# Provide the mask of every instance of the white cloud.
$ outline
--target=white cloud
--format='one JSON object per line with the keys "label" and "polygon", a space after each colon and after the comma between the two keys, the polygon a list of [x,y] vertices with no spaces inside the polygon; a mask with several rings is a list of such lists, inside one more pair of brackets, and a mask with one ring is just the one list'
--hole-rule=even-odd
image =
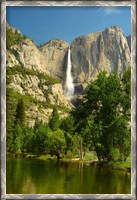
{"label": "white cloud", "polygon": [[103,12],[105,16],[112,14],[120,14],[121,12],[118,8],[111,6],[113,7],[106,7],[102,9]]}

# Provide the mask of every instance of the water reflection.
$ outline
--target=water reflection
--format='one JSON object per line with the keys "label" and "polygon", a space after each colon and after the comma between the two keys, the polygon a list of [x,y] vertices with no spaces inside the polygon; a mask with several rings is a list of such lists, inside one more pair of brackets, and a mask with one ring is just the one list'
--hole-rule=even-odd
{"label": "water reflection", "polygon": [[7,193],[10,194],[106,194],[104,193],[111,194],[131,194],[130,186],[131,178],[130,173],[102,168],[84,164],[82,163],[69,163],[50,161],[31,160],[22,158],[18,158],[14,159],[7,159],[7,167],[6,171],[7,175]]}

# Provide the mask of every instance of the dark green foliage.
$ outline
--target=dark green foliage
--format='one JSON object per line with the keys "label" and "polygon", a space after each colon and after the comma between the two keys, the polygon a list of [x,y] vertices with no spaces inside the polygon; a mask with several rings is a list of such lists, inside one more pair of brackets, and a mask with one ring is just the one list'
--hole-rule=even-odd
{"label": "dark green foliage", "polygon": [[28,144],[29,144],[29,152],[34,153],[39,155],[42,154],[51,154],[51,156],[55,155],[59,160],[60,158],[60,157],[64,156],[64,152],[66,147],[66,142],[63,131],[59,129],[57,129],[53,131],[50,129],[48,124],[43,124],[38,120],[36,120],[33,130],[33,134],[31,140]]}
{"label": "dark green foliage", "polygon": [[74,120],[72,116],[68,116],[68,117],[62,119],[60,125],[60,129],[63,130],[66,142],[66,152],[69,150],[73,151],[74,139],[73,141],[74,126]]}
{"label": "dark green foliage", "polygon": [[21,99],[23,98],[19,99],[17,104],[15,116],[15,123],[21,123],[19,124],[24,125],[25,121],[25,108],[23,99]]}
{"label": "dark green foliage", "polygon": [[53,131],[49,128],[48,124],[44,124],[37,119],[36,119],[35,123],[34,128],[29,130],[29,133],[24,134],[24,141],[26,141],[22,147],[22,151],[25,152],[27,149],[27,152],[39,155],[44,154],[51,154],[52,156],[55,155],[59,160],[60,158],[60,157],[64,156],[64,152],[66,148],[66,142],[63,131],[59,129],[57,129],[54,131]]}
{"label": "dark green foliage", "polygon": [[[55,106],[47,102],[40,102],[28,95],[22,95],[11,89],[7,89],[7,150],[15,154],[27,152],[40,155],[41,154],[47,154],[54,155],[59,159],[66,155],[70,157],[77,155],[82,159],[83,153],[86,149],[90,149],[96,152],[99,161],[111,162],[125,161],[130,153],[131,140],[130,139],[130,108],[131,100],[130,81],[131,77],[130,68],[126,68],[121,79],[119,77],[116,73],[108,75],[104,72],[101,72],[96,80],[89,84],[87,88],[81,105],[77,108],[72,110],[69,116],[60,120],[58,110],[64,107]],[[54,109],[48,124],[44,124],[40,121],[36,119],[34,127],[30,128],[25,125],[25,111],[29,106],[35,104],[40,108],[47,107]],[[33,70],[29,70],[20,66],[16,66],[13,70],[7,67],[7,73],[9,77],[14,74],[19,73],[26,75],[36,75]],[[39,76],[43,79],[43,75]],[[49,84],[54,83],[49,81]],[[40,86],[42,88],[42,82]]]}
{"label": "dark green foliage", "polygon": [[6,98],[6,133],[7,147],[7,151],[11,151],[10,150],[12,144],[13,138],[14,125],[15,119],[15,115],[16,107],[18,99],[18,95],[16,93],[16,96],[13,89],[8,89],[7,87]]}
{"label": "dark green foliage", "polygon": [[[7,88],[6,95],[6,133],[7,147],[7,151],[11,151],[12,144],[13,140],[13,136],[15,127],[14,126],[16,122],[17,124],[16,115],[16,110],[18,110],[17,108],[18,100],[22,99],[24,103],[25,110],[27,111],[28,108],[33,105],[38,104],[36,105],[40,108],[38,109],[45,108],[50,108],[52,109],[56,107],[55,106],[49,103],[45,102],[40,102],[36,100],[36,99],[29,95],[23,95],[19,93],[14,91],[13,89],[9,88]],[[33,131],[29,129],[30,128],[25,126],[25,128],[24,135],[26,130],[27,133],[27,127],[29,132]],[[30,153],[31,149],[30,151],[31,144],[28,145],[29,146],[28,148],[26,147],[24,148],[27,148]],[[27,138],[28,141],[28,136],[26,136]],[[57,109],[59,108],[57,107],[55,108]],[[60,106],[59,109],[61,109]],[[23,116],[20,117],[23,118]],[[20,114],[20,109],[19,112]],[[19,113],[18,115],[20,115]],[[19,118],[18,116],[17,118]],[[27,143],[25,144],[27,145]],[[30,141],[29,142],[30,144]]]}
{"label": "dark green foliage", "polygon": [[26,110],[29,105],[32,105],[33,101],[34,100],[30,97],[32,96],[22,95],[21,94],[16,92],[12,89],[11,88],[7,88],[6,95],[6,133],[7,151],[11,151],[12,144],[14,140],[13,136],[15,131],[15,125],[19,124],[20,126],[24,127],[25,119],[25,108]]}
{"label": "dark green foliage", "polygon": [[50,154],[51,154],[51,156],[55,155],[57,158],[58,159],[59,159],[64,156],[66,147],[66,142],[63,131],[60,129],[56,129],[56,130],[52,132],[53,131],[49,131],[48,134],[48,138],[45,142],[46,147],[46,151]]}
{"label": "dark green foliage", "polygon": [[14,118],[13,118],[14,120],[12,126],[13,127],[12,132],[12,142],[10,144],[11,152],[18,154],[22,152],[23,140],[24,136],[24,132],[23,128],[24,130],[25,116],[25,112],[24,103],[22,99],[19,99],[16,105],[15,114]]}
{"label": "dark green foliage", "polygon": [[23,129],[20,123],[16,123],[15,128],[14,126],[13,139],[13,144],[12,142],[11,152],[16,154],[20,154],[22,152],[23,138]]}
{"label": "dark green foliage", "polygon": [[34,133],[31,141],[31,152],[38,154],[43,154],[47,153],[45,151],[46,147],[45,142],[47,139],[47,135],[50,130],[48,125],[46,124],[42,124],[42,121],[41,123],[38,119],[35,121],[34,130],[33,128]]}
{"label": "dark green foliage", "polygon": [[49,126],[52,131],[56,131],[59,127],[60,125],[60,121],[58,112],[57,107],[54,107],[53,110],[52,115],[49,121]]}
{"label": "dark green foliage", "polygon": [[27,126],[23,126],[23,132],[22,147],[22,151],[23,153],[32,152],[32,141],[34,134],[33,128]]}
{"label": "dark green foliage", "polygon": [[74,131],[74,121],[73,116],[69,115],[71,116],[66,117],[61,120],[60,128],[63,130],[65,131],[63,132],[66,132],[67,134],[67,132],[71,134],[72,135]]}
{"label": "dark green foliage", "polygon": [[130,115],[131,101],[131,67],[127,67],[124,71],[123,73],[122,82],[122,91],[123,89],[122,97],[123,113],[127,117],[130,119]]}
{"label": "dark green foliage", "polygon": [[[108,75],[104,72],[101,72],[96,80],[91,83],[88,87],[85,95],[83,103],[73,114],[75,121],[76,127],[76,131],[85,139],[86,143],[90,141],[90,139],[100,161],[114,161],[118,159],[121,160],[125,160],[130,153],[130,129],[129,122],[130,118],[127,116],[131,114],[130,113],[130,70],[128,69],[124,72],[122,82],[116,73]],[[84,131],[88,125],[89,132]],[[123,101],[123,100],[126,95],[127,100]]]}
{"label": "dark green foliage", "polygon": [[13,141],[11,146],[11,150],[10,151],[15,154],[19,154],[29,152],[31,152],[32,148],[31,146],[32,144],[33,133],[33,129],[26,126],[21,125],[20,123],[16,123],[14,126],[13,137]]}

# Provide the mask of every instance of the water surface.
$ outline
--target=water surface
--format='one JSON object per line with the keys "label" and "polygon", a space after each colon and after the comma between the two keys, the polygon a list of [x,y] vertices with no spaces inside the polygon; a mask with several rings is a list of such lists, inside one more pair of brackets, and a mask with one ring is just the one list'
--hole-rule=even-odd
{"label": "water surface", "polygon": [[8,158],[7,161],[6,175],[7,181],[6,183],[7,189],[6,193],[9,194],[106,194],[131,194],[130,186],[131,188],[131,174],[123,171],[115,170],[111,170],[107,168],[96,167],[94,166],[81,163],[71,163],[52,161],[48,161],[34,160],[23,158]]}

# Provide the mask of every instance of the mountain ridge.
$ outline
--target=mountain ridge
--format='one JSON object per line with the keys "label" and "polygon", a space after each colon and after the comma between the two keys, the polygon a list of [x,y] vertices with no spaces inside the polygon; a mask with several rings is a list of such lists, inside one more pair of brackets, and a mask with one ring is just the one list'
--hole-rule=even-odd
{"label": "mountain ridge", "polygon": [[[14,89],[14,91],[19,93],[25,99],[25,95],[30,95],[32,100],[34,98],[37,103],[33,102],[33,105],[28,108],[28,114],[27,118],[29,126],[34,126],[36,117],[45,122],[50,118],[54,106],[58,106],[61,116],[68,115],[67,109],[70,110],[73,106],[70,101],[66,98],[64,94],[66,76],[68,49],[70,45],[71,51],[72,74],[74,81],[75,90],[73,103],[78,100],[79,102],[79,94],[81,96],[89,82],[95,79],[100,71],[104,70],[108,73],[111,73],[117,69],[119,74],[121,74],[124,68],[130,64],[131,52],[131,37],[125,37],[121,28],[114,26],[107,28],[103,31],[92,33],[78,37],[69,45],[66,41],[59,39],[53,39],[38,47],[35,44],[32,40],[26,36],[23,36],[19,30],[7,25],[7,43],[10,42],[7,46],[7,59],[6,63],[8,72],[7,73],[7,80],[11,79],[7,85],[7,89]],[[49,77],[56,78],[57,82],[51,81]],[[42,74],[48,75],[45,80],[42,76]],[[42,107],[44,103],[47,107]],[[18,73],[12,73],[12,71],[16,72]]]}

